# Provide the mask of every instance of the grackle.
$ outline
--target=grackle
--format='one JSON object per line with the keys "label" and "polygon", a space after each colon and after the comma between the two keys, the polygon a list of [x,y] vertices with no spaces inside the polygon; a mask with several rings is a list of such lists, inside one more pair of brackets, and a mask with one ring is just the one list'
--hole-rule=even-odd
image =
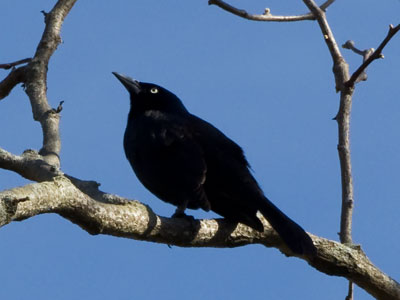
{"label": "grackle", "polygon": [[316,249],[309,235],[299,226],[267,199],[249,170],[249,165],[241,148],[211,124],[190,113],[176,95],[156,84],[140,82],[124,75],[112,72],[130,93],[130,109],[124,139],[124,148],[126,156],[138,178],[145,187],[160,199],[178,207],[172,217],[185,217],[185,208],[211,210],[235,223],[243,223],[260,232],[264,230],[263,225],[257,216],[258,211],[264,216],[290,249],[297,255],[315,255]]}

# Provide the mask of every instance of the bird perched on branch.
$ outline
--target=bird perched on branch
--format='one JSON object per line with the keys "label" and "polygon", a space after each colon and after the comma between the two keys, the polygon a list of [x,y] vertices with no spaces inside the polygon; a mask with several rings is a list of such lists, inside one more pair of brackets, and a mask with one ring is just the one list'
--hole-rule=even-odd
{"label": "bird perched on branch", "polygon": [[314,255],[316,250],[308,234],[267,199],[249,170],[249,165],[241,148],[214,126],[190,113],[188,111],[178,97],[166,89],[156,84],[140,82],[124,75],[114,72],[113,73],[129,92],[131,105],[124,137],[124,148],[126,156],[139,180],[151,192],[162,200],[178,207],[172,217],[185,217],[185,208],[211,210],[232,222],[245,224],[260,232],[264,230],[263,225],[257,216],[258,211],[264,216],[290,249],[297,255]]}

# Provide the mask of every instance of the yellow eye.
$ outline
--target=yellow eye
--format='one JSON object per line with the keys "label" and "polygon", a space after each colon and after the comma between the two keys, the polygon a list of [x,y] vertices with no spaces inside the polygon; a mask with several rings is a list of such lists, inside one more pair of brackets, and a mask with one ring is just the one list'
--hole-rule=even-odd
{"label": "yellow eye", "polygon": [[150,92],[154,94],[158,93],[158,89],[156,87],[152,87],[154,88],[151,88]]}

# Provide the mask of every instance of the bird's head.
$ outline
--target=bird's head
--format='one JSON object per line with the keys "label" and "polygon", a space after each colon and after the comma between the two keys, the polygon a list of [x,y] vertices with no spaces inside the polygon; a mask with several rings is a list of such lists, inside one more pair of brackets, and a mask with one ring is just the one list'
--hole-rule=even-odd
{"label": "bird's head", "polygon": [[186,114],[188,113],[182,102],[177,96],[166,89],[158,85],[150,83],[140,82],[127,76],[120,74],[116,72],[112,72],[128,91],[130,95],[131,103],[131,111],[135,114],[140,114],[150,110],[152,110],[170,113],[181,113]]}

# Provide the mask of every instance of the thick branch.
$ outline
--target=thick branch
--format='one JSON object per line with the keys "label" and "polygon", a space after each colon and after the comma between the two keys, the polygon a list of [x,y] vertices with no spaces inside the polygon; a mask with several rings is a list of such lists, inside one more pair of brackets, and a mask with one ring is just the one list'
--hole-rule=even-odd
{"label": "thick branch", "polygon": [[61,26],[64,19],[77,0],[59,0],[52,10],[45,17],[46,26],[43,34],[32,61],[28,65],[26,71],[26,81],[25,79],[26,92],[29,97],[31,103],[34,119],[41,123],[43,134],[43,145],[40,152],[49,164],[59,166],[59,154],[61,146],[59,131],[59,114],[55,113],[49,105],[46,94],[47,90],[47,71],[50,58],[55,51],[58,45],[61,41],[60,34]]}
{"label": "thick branch", "polygon": [[[158,216],[148,207],[136,201],[122,201],[117,204],[105,201],[107,194],[79,188],[65,177],[56,177],[54,181],[32,184],[19,188],[0,192],[0,224],[4,225],[12,221],[22,220],[42,213],[56,213],[72,221],[91,234],[103,234],[185,247],[236,247],[248,244],[261,244],[268,247],[277,247],[287,255],[292,255],[271,227],[263,220],[265,227],[265,231],[260,233],[244,225],[235,226],[223,220],[199,220],[195,225],[189,221],[182,219],[171,219]],[[353,281],[378,299],[400,299],[400,288],[399,284],[375,267],[360,249],[353,249],[339,243],[322,238],[311,236],[319,252],[316,258],[299,257],[305,260],[313,267],[326,274],[345,277]],[[88,195],[97,195],[95,199]]]}
{"label": "thick branch", "polygon": [[[208,3],[210,5],[216,5],[224,10],[229,12],[240,17],[250,20],[256,21],[279,22],[289,22],[309,20],[315,20],[314,14],[310,13],[293,16],[286,16],[272,15],[269,8],[265,9],[264,13],[260,15],[261,14],[250,14],[245,10],[236,8],[225,2],[221,0],[209,0]],[[320,9],[324,10],[336,0],[329,0],[320,6]]]}
{"label": "thick branch", "polygon": [[[32,151],[27,151],[21,156],[14,155],[0,148],[0,167],[14,171],[28,179],[40,181],[50,178],[55,180],[0,192],[0,226],[13,221],[25,219],[42,213],[56,213],[70,220],[92,234],[105,234],[134,239],[163,243],[185,247],[235,247],[254,243],[258,243],[270,247],[276,247],[286,255],[292,255],[279,237],[263,218],[265,230],[262,234],[244,225],[235,226],[223,220],[201,220],[196,226],[185,220],[163,218],[155,215],[150,208],[136,201],[132,201],[118,196],[104,193],[98,190],[98,183],[91,181],[83,181],[69,176],[65,177],[60,176],[43,161],[38,154]],[[322,272],[331,275],[342,276],[350,279],[379,299],[396,299],[400,294],[400,288],[397,283],[375,267],[361,251],[322,238],[311,236],[318,250],[318,256],[312,260],[302,256],[311,265]]]}

